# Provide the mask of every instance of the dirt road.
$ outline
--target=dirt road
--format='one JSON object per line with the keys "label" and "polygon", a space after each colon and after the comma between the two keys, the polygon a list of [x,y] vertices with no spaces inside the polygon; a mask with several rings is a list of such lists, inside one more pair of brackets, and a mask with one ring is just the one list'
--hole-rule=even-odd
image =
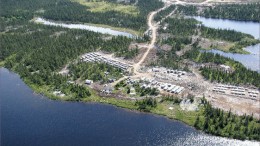
{"label": "dirt road", "polygon": [[134,74],[136,75],[141,74],[137,71],[140,69],[140,66],[144,61],[149,53],[151,49],[153,49],[156,42],[157,36],[157,34],[158,24],[157,24],[153,22],[154,18],[155,15],[159,12],[165,9],[171,5],[165,4],[165,6],[164,7],[150,13],[148,17],[148,22],[147,22],[149,29],[147,29],[152,31],[151,40],[149,45],[146,51],[142,57],[139,62],[133,65],[134,70]]}
{"label": "dirt road", "polygon": [[[166,3],[165,3],[164,7],[161,8],[157,10],[150,13],[147,20],[148,27],[149,28],[147,29],[152,31],[151,40],[149,44],[148,45],[147,49],[141,58],[137,63],[133,65],[133,70],[134,76],[130,76],[133,78],[144,77],[150,77],[150,74],[148,73],[141,73],[137,71],[139,70],[141,65],[144,61],[149,53],[151,49],[153,49],[156,42],[157,36],[157,34],[158,24],[153,22],[154,20],[155,15],[159,12],[165,9],[171,5],[172,4]],[[127,78],[129,76],[125,76],[116,81],[112,84],[113,86],[120,82],[121,81]]]}

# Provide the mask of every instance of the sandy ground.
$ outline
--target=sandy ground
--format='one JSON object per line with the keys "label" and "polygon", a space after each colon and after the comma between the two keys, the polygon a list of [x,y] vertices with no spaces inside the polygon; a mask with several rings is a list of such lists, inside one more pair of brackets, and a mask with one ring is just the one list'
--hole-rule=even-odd
{"label": "sandy ground", "polygon": [[259,118],[260,118],[260,101],[259,97],[258,100],[252,100],[252,99],[235,96],[227,95],[216,93],[210,90],[216,84],[211,83],[203,78],[203,76],[199,74],[199,72],[197,70],[193,70],[193,73],[195,73],[195,76],[192,80],[191,78],[193,84],[199,85],[198,89],[192,92],[196,95],[200,97],[202,97],[204,95],[207,100],[211,102],[211,103],[214,107],[224,109],[222,110],[228,111],[231,109],[232,112],[237,114],[240,115],[246,114],[251,115],[253,112],[254,117]]}

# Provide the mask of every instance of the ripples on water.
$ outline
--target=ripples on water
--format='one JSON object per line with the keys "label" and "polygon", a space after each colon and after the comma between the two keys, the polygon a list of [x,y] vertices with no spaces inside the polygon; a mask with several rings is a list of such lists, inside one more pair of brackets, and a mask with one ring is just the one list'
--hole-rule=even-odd
{"label": "ripples on water", "polygon": [[[106,105],[96,104],[88,104],[53,101],[34,94],[19,78],[18,76],[0,67],[0,76],[1,110],[2,137],[5,139],[4,143],[8,145],[49,145],[87,145],[118,145],[131,146],[135,145],[139,146],[150,146],[154,145],[165,146],[207,146],[211,145],[224,146],[259,146],[260,142],[234,140],[225,138],[208,135],[198,131],[182,123],[166,119],[166,118],[149,114],[144,114],[129,112],[125,110]],[[63,26],[71,28],[87,29],[88,26],[80,25],[59,24],[46,21],[42,19],[37,19],[47,25]],[[253,53],[257,54],[257,47]]]}
{"label": "ripples on water", "polygon": [[213,145],[222,146],[259,146],[260,142],[244,141],[236,140],[213,136],[204,134],[180,122],[174,121],[163,117],[150,114],[131,112],[108,105],[71,102],[53,101],[33,93],[21,80],[17,75],[10,72],[6,69],[0,68],[0,79],[1,121],[2,145],[12,145],[27,146],[32,145],[43,146],[62,145],[60,146],[105,145],[140,146],[181,146],[185,145],[190,146],[209,146]]}
{"label": "ripples on water", "polygon": [[260,144],[259,142],[245,141],[236,140],[232,139],[223,138],[221,137],[211,136],[204,134],[199,134],[201,135],[195,134],[191,134],[184,137],[180,138],[176,141],[170,141],[163,145],[167,146],[171,145],[178,146],[210,146],[214,145],[217,146],[259,146]]}

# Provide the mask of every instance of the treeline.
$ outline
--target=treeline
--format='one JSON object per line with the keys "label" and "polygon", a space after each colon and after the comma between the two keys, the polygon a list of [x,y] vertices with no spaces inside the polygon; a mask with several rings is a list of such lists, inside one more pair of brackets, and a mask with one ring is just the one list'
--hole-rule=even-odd
{"label": "treeline", "polygon": [[[42,16],[52,9],[59,9],[62,5],[67,11],[61,14],[64,16],[73,17],[75,16],[68,13],[78,8],[76,7],[69,8],[71,3],[67,0],[48,0],[44,1],[38,0],[22,0],[18,1],[12,0],[3,0],[0,4],[5,6],[0,9],[1,29],[2,33],[0,35],[0,61],[4,61],[4,66],[15,71],[31,86],[41,89],[45,89],[51,92],[54,91],[59,90],[70,96],[72,100],[77,100],[86,96],[90,96],[88,89],[75,85],[66,82],[71,79],[54,73],[61,69],[64,65],[69,63],[83,53],[99,50],[113,53],[116,52],[116,55],[121,57],[130,58],[137,54],[138,50],[134,49],[130,50],[128,48],[131,41],[134,41],[128,38],[119,36],[117,37],[107,38],[107,36],[92,32],[73,29],[69,29],[58,27],[54,27],[31,23],[29,21],[35,16]],[[96,65],[98,66],[92,66],[96,69],[99,68],[111,71],[111,77],[118,77],[119,71],[113,68]],[[145,11],[159,7],[157,0],[153,0],[157,5],[142,6],[146,0],[141,0],[139,6],[146,9]],[[95,15],[95,18],[103,21],[104,17],[100,18],[96,18],[99,15]],[[118,19],[117,14],[112,19]],[[92,78],[99,79],[98,75]],[[143,17],[146,17],[143,10]],[[102,80],[106,81],[107,77]],[[143,19],[145,24],[146,24],[145,19]],[[139,39],[135,41],[140,41]]]}
{"label": "treeline", "polygon": [[153,108],[156,108],[157,106],[157,102],[155,98],[147,97],[149,98],[146,98],[142,100],[136,101],[136,103],[134,103],[138,106],[138,110],[146,112],[151,112],[149,111]]}
{"label": "treeline", "polygon": [[117,79],[123,75],[121,75],[122,71],[122,70],[118,68],[116,68],[110,65],[102,63],[94,63],[78,62],[80,63],[72,64],[69,67],[69,74],[72,76],[73,80],[81,79],[82,80],[86,80],[86,79],[95,81],[101,81],[101,83],[109,83],[111,79],[112,80]]}
{"label": "treeline", "polygon": [[191,6],[193,5],[187,6],[178,5],[178,12],[185,15],[190,16],[202,16],[208,18],[214,18],[229,19],[241,21],[250,21],[259,22],[260,20],[260,13],[259,6],[260,8],[260,3],[250,3],[246,4],[222,4],[209,7],[205,8],[201,8],[200,11],[199,11],[197,6]]}
{"label": "treeline", "polygon": [[[4,67],[15,70],[28,84],[35,86],[39,88],[44,87],[51,91],[56,90],[60,90],[65,93],[69,93],[75,96],[70,96],[72,100],[79,100],[75,98],[88,96],[88,90],[84,88],[78,87],[75,85],[70,85],[66,82],[69,78],[59,76],[53,73],[59,71],[66,64],[75,59],[80,55],[84,53],[101,49],[106,46],[106,51],[112,52],[119,50],[115,48],[120,48],[126,55],[129,47],[121,44],[118,45],[114,43],[112,48],[116,50],[110,50],[108,45],[112,45],[108,40],[103,40],[101,34],[88,31],[72,30],[63,28],[47,26],[29,23],[25,26],[22,26],[15,30],[11,30],[7,32],[0,34],[0,60],[5,62]],[[92,66],[96,69],[95,72],[98,72],[98,68],[113,72],[112,77],[119,75],[119,71],[110,67],[106,67],[102,66]],[[119,39],[120,41],[127,39],[123,37],[115,37],[113,40]],[[95,77],[99,78],[98,73]],[[104,79],[105,82],[108,79]]]}
{"label": "treeline", "polygon": [[16,54],[12,60],[6,60],[6,66],[10,68],[14,66],[14,63],[20,62],[23,60],[25,66],[27,66],[31,72],[39,70],[49,70],[53,71],[59,67],[65,64],[72,59],[74,59],[81,54],[85,52],[94,51],[98,49],[109,52],[117,52],[116,55],[121,57],[128,56],[131,51],[128,49],[131,39],[122,36],[114,37],[110,40],[103,40],[101,35],[93,32],[77,30],[72,30],[55,27],[33,24],[29,24],[14,31],[18,33],[11,32],[0,35],[0,41],[1,45],[0,50],[0,60],[3,60],[7,57],[13,54]]}
{"label": "treeline", "polygon": [[177,5],[172,5],[167,8],[157,13],[155,17],[154,18],[155,21],[157,22],[161,20],[175,10],[176,6]]}
{"label": "treeline", "polygon": [[210,52],[200,51],[199,52],[199,48],[194,48],[191,50],[186,52],[183,56],[183,57],[187,59],[191,59],[191,60],[196,62],[197,63],[207,63],[211,62],[217,64],[217,65],[221,64],[225,64],[227,62],[231,62],[233,64],[237,63],[234,60],[224,57],[219,54],[215,54]]}
{"label": "treeline", "polygon": [[260,8],[260,3],[251,3],[247,4],[234,4],[222,5],[218,5],[213,7],[209,7],[209,8],[204,10],[200,15],[205,17],[216,18],[230,19],[242,21],[252,21],[259,22],[260,20],[260,11],[259,6]]}
{"label": "treeline", "polygon": [[[67,76],[63,76],[59,74],[50,72],[51,71],[46,70],[39,72],[35,72],[33,73],[28,71],[28,70],[24,65],[20,64],[15,68],[15,71],[19,73],[20,77],[25,80],[25,82],[39,92],[44,92],[42,93],[48,92],[48,94],[52,93],[55,91],[60,91],[66,95],[65,101],[66,100],[74,100],[78,101],[82,98],[86,98],[90,96],[91,96],[91,92],[87,88],[74,84],[68,83],[69,78]],[[57,97],[53,98],[56,99],[56,98]]]}
{"label": "treeline", "polygon": [[236,30],[222,29],[217,29],[206,27],[202,25],[200,28],[201,30],[201,35],[204,37],[209,38],[218,39],[234,42],[241,41],[243,39],[247,38],[254,39],[254,37],[248,34],[243,33],[235,31]]}
{"label": "treeline", "polygon": [[[4,19],[8,24],[17,25],[17,23],[25,23],[31,19],[36,16],[45,17],[43,18],[50,19],[60,21],[69,21],[87,23],[105,24],[117,27],[129,28],[142,31],[146,29],[146,18],[149,12],[157,9],[163,6],[162,2],[158,0],[140,0],[136,5],[140,13],[136,16],[119,12],[114,11],[102,12],[91,12],[87,7],[75,2],[68,0],[18,0],[20,1],[12,0],[2,0],[1,3],[4,7],[1,7],[0,12],[0,17]],[[3,30],[3,27],[0,28]]]}
{"label": "treeline", "polygon": [[88,10],[86,6],[80,5],[79,3],[68,1],[62,1],[48,7],[42,16],[45,18],[53,20],[62,21],[84,22],[86,23],[105,24],[117,27],[131,28],[131,29],[143,31],[146,29],[146,18],[149,12],[157,9],[161,7],[163,3],[156,0],[140,0],[138,1],[137,6],[140,12],[137,16],[132,15],[114,11],[100,12],[92,12]]}
{"label": "treeline", "polygon": [[232,138],[244,140],[246,139],[251,140],[260,140],[260,121],[256,119],[253,118],[253,115],[248,115],[238,116],[234,114],[232,114],[230,110],[228,113],[223,111],[224,110],[217,109],[212,107],[211,104],[204,99],[202,102],[204,106],[204,110],[203,114],[198,116],[194,124],[194,126],[198,129],[205,131],[207,133],[213,134],[218,136],[222,136]]}
{"label": "treeline", "polygon": [[117,27],[122,27],[129,28],[137,30],[142,29],[144,30],[146,21],[142,16],[137,17],[129,14],[121,13],[116,11],[98,12],[92,12],[87,9],[87,7],[76,2],[66,1],[61,1],[46,9],[46,10],[42,15],[44,18],[53,20],[58,21],[79,22],[85,23],[104,24]]}
{"label": "treeline", "polygon": [[86,87],[74,84],[72,84],[66,83],[68,84],[63,84],[62,88],[60,88],[61,92],[65,94],[65,95],[69,95],[71,97],[67,100],[77,101],[79,101],[83,98],[86,98],[91,96],[91,93]]}
{"label": "treeline", "polygon": [[[190,38],[188,37],[199,35],[199,36],[204,38],[215,39],[232,42],[235,44],[227,50],[231,51],[229,52],[240,53],[245,53],[247,52],[242,49],[245,47],[250,45],[254,45],[260,42],[259,40],[254,39],[254,37],[248,34],[243,33],[235,31],[236,30],[222,29],[216,29],[207,27],[203,25],[198,21],[192,18],[167,18],[163,23],[164,26],[166,26],[166,30],[165,28],[161,28],[160,31],[162,33],[169,33],[176,38],[179,37],[184,38]],[[187,39],[183,42],[186,43]],[[169,44],[169,40],[167,43]]]}
{"label": "treeline", "polygon": [[[6,61],[6,67],[11,68],[17,63],[21,63],[28,68],[30,72],[47,70],[54,71],[60,67],[67,63],[72,59],[74,59],[82,53],[95,50],[101,46],[103,42],[99,34],[92,32],[76,30],[63,29],[66,33],[62,33],[57,36],[54,34],[58,34],[60,30],[54,31],[57,28],[49,27],[52,29],[46,29],[46,27],[41,25],[35,25],[35,27],[29,28],[24,27],[23,30],[28,32],[11,34],[7,33],[0,35],[1,41],[1,49],[8,51],[10,47],[13,50],[5,54],[16,54],[14,58]],[[41,28],[41,31],[36,30]]]}
{"label": "treeline", "polygon": [[242,65],[237,65],[235,71],[231,73],[227,72],[223,72],[222,70],[214,69],[213,69],[209,67],[205,67],[200,69],[201,70],[201,74],[207,79],[211,81],[216,81],[222,83],[229,83],[238,85],[241,84],[245,85],[250,84],[260,88],[260,84],[259,82],[260,78],[260,74],[258,72],[249,70]]}
{"label": "treeline", "polygon": [[252,45],[256,45],[254,44],[260,43],[260,41],[255,39],[254,38],[254,37],[248,34],[243,33],[232,30],[226,29],[215,29],[206,27],[202,25],[200,28],[202,36],[208,38],[218,39],[226,41],[235,42],[235,45],[230,48],[229,49],[230,53],[231,52],[237,53],[244,52],[243,48]]}

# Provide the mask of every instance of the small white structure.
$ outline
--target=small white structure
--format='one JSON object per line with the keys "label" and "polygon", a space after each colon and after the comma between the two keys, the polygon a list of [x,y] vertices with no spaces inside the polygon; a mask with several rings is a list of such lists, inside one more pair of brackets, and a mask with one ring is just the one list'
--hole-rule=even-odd
{"label": "small white structure", "polygon": [[159,72],[160,71],[159,68],[152,68],[152,71],[155,72]]}
{"label": "small white structure", "polygon": [[85,84],[90,85],[94,82],[91,80],[87,80],[89,79],[85,80]]}
{"label": "small white structure", "polygon": [[165,26],[164,25],[163,30],[166,30],[168,28]]}
{"label": "small white structure", "polygon": [[228,70],[230,70],[230,66],[225,65],[221,64],[223,65],[220,65],[220,67],[227,71]]}
{"label": "small white structure", "polygon": [[131,96],[135,96],[136,95],[135,88],[131,87],[130,90],[130,94]]}

